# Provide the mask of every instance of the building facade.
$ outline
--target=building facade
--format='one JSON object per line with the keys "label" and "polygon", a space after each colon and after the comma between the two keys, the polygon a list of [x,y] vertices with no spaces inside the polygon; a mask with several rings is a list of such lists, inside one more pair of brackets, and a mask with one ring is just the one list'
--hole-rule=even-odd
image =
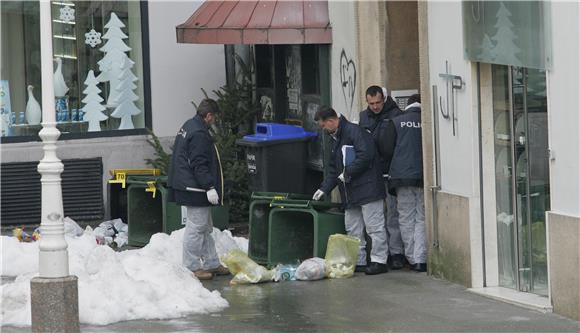
{"label": "building facade", "polygon": [[578,108],[580,85],[580,5],[576,3],[546,2],[470,2],[419,3],[419,27],[424,156],[426,217],[428,223],[430,273],[464,285],[474,292],[530,307],[555,312],[578,320],[580,316],[580,297],[578,273],[580,265],[580,139],[577,128],[580,124]]}
{"label": "building facade", "polygon": [[[226,83],[224,47],[216,45],[186,45],[176,43],[175,27],[200,6],[202,2],[68,1],[60,2],[52,1],[53,38],[55,65],[55,93],[57,101],[57,126],[61,132],[57,153],[64,162],[63,189],[65,196],[65,214],[75,216],[80,219],[101,219],[109,216],[108,189],[109,169],[146,168],[145,159],[153,157],[153,149],[145,140],[150,129],[166,143],[171,142],[179,126],[196,113],[191,101],[200,101],[204,96],[202,88],[210,92]],[[43,155],[42,144],[37,134],[41,128],[40,119],[34,119],[32,98],[41,104],[40,70],[39,5],[38,1],[10,1],[1,3],[2,45],[2,133],[1,156],[3,168],[2,213],[3,223],[39,223],[39,185],[26,192],[17,190],[32,186],[29,181],[39,177],[35,165]],[[70,192],[70,196],[87,198],[76,203],[66,197],[75,184],[85,184],[86,191]],[[128,113],[132,124],[128,127],[121,125],[122,119]],[[121,80],[113,81],[123,73],[120,67],[125,60],[128,67]],[[89,206],[95,207],[91,213],[73,213],[74,209],[85,210]],[[97,82],[90,84],[87,79],[92,70]],[[88,34],[92,31],[101,37],[89,39]],[[67,165],[77,173],[67,173]],[[90,121],[98,128],[89,130]],[[116,64],[119,72],[110,71]],[[100,76],[108,70],[109,77]],[[120,102],[114,101],[121,94]],[[19,179],[17,174],[26,175]]]}
{"label": "building facade", "polygon": [[[290,18],[291,23],[258,27],[270,37],[256,36],[252,26],[265,17],[241,22],[233,12],[245,10],[243,2],[53,2],[55,53],[67,91],[58,93],[61,136],[58,153],[63,160],[96,158],[101,164],[99,201],[107,202],[107,170],[115,168],[140,168],[151,150],[146,141],[146,127],[169,143],[179,125],[194,113],[189,101],[202,99],[201,87],[209,91],[226,83],[226,72],[231,73],[234,52],[255,66],[255,80],[262,111],[257,120],[297,123],[316,131],[312,116],[321,105],[329,104],[350,120],[357,121],[359,111],[366,106],[364,91],[368,85],[382,84],[398,102],[414,92],[421,92],[426,218],[429,241],[429,273],[461,284],[478,293],[580,320],[580,171],[580,60],[580,5],[575,2],[465,2],[305,1],[288,2],[264,14],[271,20]],[[33,116],[26,117],[30,93],[39,100],[40,69],[38,31],[38,5],[33,2],[2,2],[2,90],[10,99],[3,98],[2,129],[2,164],[36,162],[43,156]],[[88,131],[88,112],[79,112],[89,92],[85,81],[91,68],[97,76],[108,68],[99,62],[111,53],[124,71],[98,82],[107,120],[99,121],[101,132]],[[318,140],[312,147],[308,167],[314,183],[322,177],[326,143]],[[192,23],[192,18],[206,20],[204,27],[190,27],[195,35],[208,28],[213,36],[176,42],[176,28]],[[117,99],[133,105],[132,129],[121,129]],[[102,33],[102,43],[94,47],[85,43],[85,34],[93,30]],[[318,31],[317,39],[295,39],[311,27]],[[294,11],[308,12],[318,19],[310,26]],[[195,16],[196,11],[214,6],[210,16]],[[240,41],[229,35],[233,27],[247,41]],[[116,76],[119,89],[111,91]],[[110,101],[111,93],[124,96]]]}

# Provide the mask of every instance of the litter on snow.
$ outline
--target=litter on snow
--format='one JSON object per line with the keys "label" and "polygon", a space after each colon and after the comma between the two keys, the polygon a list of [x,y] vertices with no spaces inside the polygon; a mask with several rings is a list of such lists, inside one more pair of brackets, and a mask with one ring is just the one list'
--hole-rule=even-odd
{"label": "litter on snow", "polygon": [[[207,313],[220,311],[229,305],[218,291],[208,291],[182,263],[182,241],[184,229],[175,231],[170,235],[159,233],[152,236],[148,245],[142,248],[117,252],[110,247],[98,244],[100,238],[111,237],[119,246],[126,237],[126,225],[119,220],[108,221],[93,230],[89,227],[84,231],[72,219],[65,219],[65,236],[68,246],[70,274],[78,277],[79,304],[80,322],[85,324],[104,325],[120,321],[143,319],[164,319],[180,317],[195,313]],[[16,276],[15,281],[0,285],[2,306],[0,320],[2,326],[8,325],[21,327],[31,325],[30,279],[38,275],[38,242],[22,242],[15,237],[1,236],[2,259],[0,276]],[[220,231],[214,227],[212,234],[216,244],[216,250],[220,256],[232,250],[247,251],[248,245],[247,239],[232,236],[229,231]]]}
{"label": "litter on snow", "polygon": [[[112,249],[115,245],[120,247],[127,243],[128,226],[119,219],[104,222],[94,229],[88,227],[84,230],[72,219],[64,218],[65,236],[68,246],[70,274],[78,277],[79,303],[79,316],[81,324],[104,325],[126,320],[175,318],[194,313],[207,313],[219,311],[229,305],[218,291],[208,291],[191,272],[182,265],[182,245],[184,229],[176,230],[169,235],[162,233],[154,234],[145,247],[118,252]],[[270,270],[258,264],[248,257],[248,239],[232,236],[230,231],[213,228],[212,235],[220,261],[234,276],[230,284],[240,284],[302,280],[311,281],[326,278],[345,278],[353,276],[358,254],[359,240],[352,237],[338,234],[330,236],[325,258],[310,258],[299,264],[280,264]],[[38,275],[38,242],[20,230],[12,237],[1,236],[2,246],[2,276],[16,276],[15,281],[0,286],[3,307],[0,316],[1,325],[30,326],[30,279]]]}

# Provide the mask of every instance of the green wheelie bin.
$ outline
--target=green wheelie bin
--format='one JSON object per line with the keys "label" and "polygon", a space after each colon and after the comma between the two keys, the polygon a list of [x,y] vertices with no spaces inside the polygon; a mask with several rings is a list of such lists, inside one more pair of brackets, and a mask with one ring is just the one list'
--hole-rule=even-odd
{"label": "green wheelie bin", "polygon": [[314,257],[325,257],[327,244],[329,236],[335,234],[346,234],[344,219],[344,214],[340,209],[338,204],[308,200],[274,200],[271,204],[272,209],[269,214],[269,229],[267,266],[273,266],[280,264],[288,264]]}
{"label": "green wheelie bin", "polygon": [[[127,181],[128,186],[127,193],[127,219],[129,232],[128,233],[128,245],[133,246],[144,246],[148,243],[152,235],[159,232],[163,232],[168,234],[185,226],[186,216],[185,208],[174,203],[168,201],[167,176],[151,176],[147,177],[143,176],[128,176]],[[227,228],[229,218],[226,207],[218,206],[212,207],[212,219],[215,227],[222,230]]]}
{"label": "green wheelie bin", "polygon": [[309,195],[268,192],[254,192],[251,197],[249,217],[249,245],[248,254],[251,259],[260,264],[272,266],[278,263],[293,263],[297,260],[301,260],[315,256],[324,256],[326,249],[326,243],[329,235],[336,233],[345,233],[344,224],[344,215],[338,204],[323,202],[311,201]]}

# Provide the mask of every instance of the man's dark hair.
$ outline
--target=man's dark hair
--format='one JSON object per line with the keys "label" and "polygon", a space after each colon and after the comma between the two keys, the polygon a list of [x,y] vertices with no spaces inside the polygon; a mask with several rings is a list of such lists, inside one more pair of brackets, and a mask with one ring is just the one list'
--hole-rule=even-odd
{"label": "man's dark hair", "polygon": [[338,118],[338,116],[336,112],[333,108],[326,106],[322,106],[316,113],[314,118],[315,122],[320,120],[325,121],[332,118]]}
{"label": "man's dark hair", "polygon": [[407,101],[407,105],[410,105],[414,103],[421,103],[421,95],[419,94],[414,94],[410,96]]}
{"label": "man's dark hair", "polygon": [[216,114],[220,112],[218,105],[216,101],[212,99],[207,98],[203,100],[202,100],[198,106],[197,109],[197,115],[199,115],[204,118],[210,113],[215,114]]}
{"label": "man's dark hair", "polygon": [[384,98],[383,92],[382,88],[376,85],[373,85],[367,88],[365,96],[369,96],[369,95],[374,97],[375,96],[380,93],[384,100]]}

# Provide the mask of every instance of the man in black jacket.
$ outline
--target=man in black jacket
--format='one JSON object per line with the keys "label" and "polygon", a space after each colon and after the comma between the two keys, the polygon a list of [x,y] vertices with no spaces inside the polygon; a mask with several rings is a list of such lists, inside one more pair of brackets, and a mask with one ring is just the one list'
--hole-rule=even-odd
{"label": "man in black jacket", "polygon": [[[381,168],[378,162],[372,137],[360,127],[347,121],[343,115],[339,118],[334,110],[328,107],[323,107],[315,114],[315,119],[323,129],[329,132],[334,141],[330,157],[327,176],[312,198],[319,201],[323,195],[328,194],[338,185],[342,200],[345,207],[345,227],[348,234],[361,240],[356,271],[364,271],[368,276],[387,272],[387,255],[388,247],[385,226],[383,201],[385,197],[385,190],[382,180]],[[372,241],[371,262],[366,268],[366,256],[364,232],[365,228]],[[348,151],[346,161],[345,166],[343,155],[343,150]]]}
{"label": "man in black jacket", "polygon": [[[366,100],[368,104],[368,108],[359,113],[359,125],[368,131],[372,135],[378,150],[381,164],[385,188],[388,188],[388,172],[392,158],[395,138],[396,134],[392,126],[392,119],[402,114],[402,112],[395,101],[385,93],[386,89],[374,85],[367,88],[366,93]],[[403,244],[399,225],[396,196],[387,193],[386,202],[386,224],[389,249],[389,260],[391,268],[396,270],[404,268]]]}
{"label": "man in black jacket", "polygon": [[220,264],[212,236],[213,224],[211,220],[211,205],[222,205],[223,187],[223,177],[219,153],[209,132],[209,127],[215,120],[216,114],[220,112],[217,103],[211,99],[204,99],[197,108],[197,115],[185,122],[178,132],[174,144],[172,159],[168,174],[168,186],[170,190],[169,200],[186,207],[187,214],[186,225],[183,240],[183,264],[192,271],[197,278],[204,280],[211,279],[214,273],[218,275],[229,274],[228,270]]}
{"label": "man in black jacket", "polygon": [[392,162],[390,168],[389,193],[397,195],[400,228],[405,249],[405,254],[414,271],[424,272],[427,270],[426,263],[427,256],[425,228],[425,219],[423,187],[422,140],[420,95],[416,94],[410,97],[404,114],[395,118],[393,121],[396,132],[396,143]]}

